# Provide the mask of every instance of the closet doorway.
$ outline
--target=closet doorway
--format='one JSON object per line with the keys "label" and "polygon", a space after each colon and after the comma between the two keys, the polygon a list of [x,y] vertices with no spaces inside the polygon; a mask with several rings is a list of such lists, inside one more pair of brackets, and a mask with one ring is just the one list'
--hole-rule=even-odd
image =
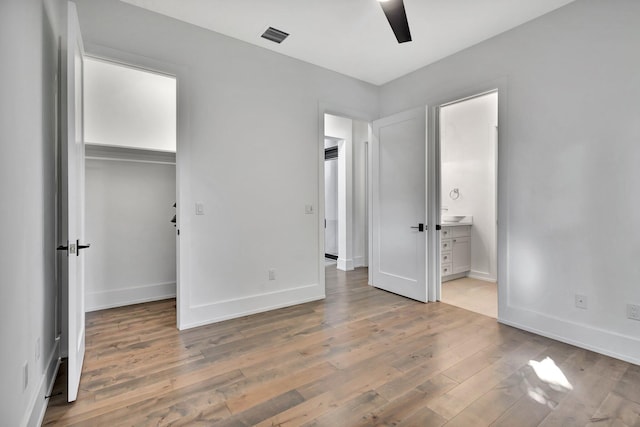
{"label": "closet doorway", "polygon": [[176,297],[177,278],[176,175],[177,81],[174,76],[96,57],[88,57],[85,62],[84,103],[86,162],[86,234],[92,245],[92,252],[87,255],[85,300],[87,311],[92,311]]}

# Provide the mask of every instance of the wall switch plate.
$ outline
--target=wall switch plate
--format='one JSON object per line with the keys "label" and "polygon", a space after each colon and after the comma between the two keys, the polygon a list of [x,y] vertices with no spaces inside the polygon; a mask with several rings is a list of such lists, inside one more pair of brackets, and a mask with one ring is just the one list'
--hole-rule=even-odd
{"label": "wall switch plate", "polygon": [[305,214],[313,214],[314,212],[314,210],[313,205],[305,205]]}
{"label": "wall switch plate", "polygon": [[202,202],[196,202],[195,207],[195,214],[198,215],[204,215],[205,212],[204,205]]}
{"label": "wall switch plate", "polygon": [[268,272],[268,279],[271,280],[276,280],[276,270],[274,269],[269,269]]}
{"label": "wall switch plate", "polygon": [[640,305],[631,304],[627,304],[627,318],[630,319],[640,321]]}
{"label": "wall switch plate", "polygon": [[588,302],[587,297],[586,295],[576,294],[575,297],[575,305],[577,308],[586,309],[588,308]]}

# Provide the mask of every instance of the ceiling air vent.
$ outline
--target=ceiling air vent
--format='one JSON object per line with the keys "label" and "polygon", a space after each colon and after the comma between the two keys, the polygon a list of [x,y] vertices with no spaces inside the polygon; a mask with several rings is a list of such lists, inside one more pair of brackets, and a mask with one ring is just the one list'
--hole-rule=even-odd
{"label": "ceiling air vent", "polygon": [[269,27],[262,35],[261,37],[279,44],[280,43],[289,36],[289,34],[280,30],[276,29],[272,27]]}

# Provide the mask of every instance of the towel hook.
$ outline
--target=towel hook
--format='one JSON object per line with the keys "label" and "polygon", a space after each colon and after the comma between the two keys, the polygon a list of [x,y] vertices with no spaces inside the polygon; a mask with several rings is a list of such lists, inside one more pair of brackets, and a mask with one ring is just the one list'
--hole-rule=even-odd
{"label": "towel hook", "polygon": [[450,191],[449,195],[452,200],[457,200],[460,196],[459,188],[455,188]]}

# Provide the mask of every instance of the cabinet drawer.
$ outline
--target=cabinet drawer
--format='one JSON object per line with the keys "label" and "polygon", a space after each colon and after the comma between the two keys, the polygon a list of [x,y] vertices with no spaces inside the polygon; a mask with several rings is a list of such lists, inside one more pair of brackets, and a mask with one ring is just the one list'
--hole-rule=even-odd
{"label": "cabinet drawer", "polygon": [[441,252],[441,263],[442,265],[453,262],[452,261],[452,252],[450,251],[443,251],[445,252]]}
{"label": "cabinet drawer", "polygon": [[460,237],[470,237],[471,233],[471,229],[470,231],[471,226],[458,226],[456,227],[452,227],[451,234],[450,236],[453,238]]}
{"label": "cabinet drawer", "polygon": [[450,251],[452,247],[452,240],[450,239],[442,239],[441,242],[441,252]]}
{"label": "cabinet drawer", "polygon": [[441,276],[446,276],[452,274],[452,265],[451,263],[443,264],[445,263],[441,264]]}
{"label": "cabinet drawer", "polygon": [[454,227],[442,227],[441,232],[441,239],[446,239],[451,238],[452,234],[452,228],[456,228]]}

